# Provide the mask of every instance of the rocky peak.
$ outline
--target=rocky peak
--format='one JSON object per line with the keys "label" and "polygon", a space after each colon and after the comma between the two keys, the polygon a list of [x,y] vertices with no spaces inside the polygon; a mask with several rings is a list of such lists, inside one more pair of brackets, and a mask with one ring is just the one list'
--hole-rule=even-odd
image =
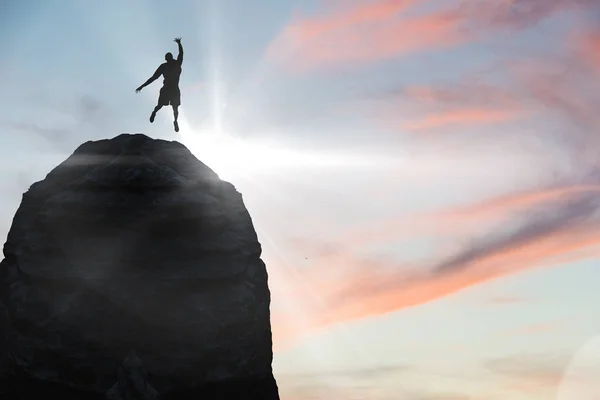
{"label": "rocky peak", "polygon": [[277,399],[278,395],[271,368],[272,354],[269,307],[270,297],[265,266],[260,258],[261,247],[241,194],[229,183],[222,180],[180,143],[153,139],[141,134],[123,134],[111,139],[86,142],[41,181],[33,184],[23,197],[4,246],[4,259],[0,265],[0,310],[5,307],[8,321],[1,326],[0,338],[10,338],[11,346],[0,344],[0,353],[28,388],[50,384],[63,389],[69,388],[93,395],[102,395],[114,385],[115,373],[130,350],[135,348],[147,371],[148,380],[165,399],[173,393],[220,394],[225,390],[237,399]]}

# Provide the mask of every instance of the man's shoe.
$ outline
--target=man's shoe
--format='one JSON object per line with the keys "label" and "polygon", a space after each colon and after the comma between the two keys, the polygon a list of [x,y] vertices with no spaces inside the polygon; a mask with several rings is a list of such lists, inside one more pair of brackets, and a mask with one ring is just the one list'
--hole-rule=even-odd
{"label": "man's shoe", "polygon": [[175,132],[178,132],[179,130],[179,126],[177,121],[174,121],[174,128]]}
{"label": "man's shoe", "polygon": [[153,111],[151,114],[150,118],[150,122],[153,123],[156,116],[156,112]]}

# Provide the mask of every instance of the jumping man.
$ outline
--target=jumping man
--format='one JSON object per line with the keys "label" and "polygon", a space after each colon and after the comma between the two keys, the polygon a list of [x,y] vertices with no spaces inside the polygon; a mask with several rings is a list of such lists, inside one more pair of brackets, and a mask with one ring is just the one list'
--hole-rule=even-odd
{"label": "jumping man", "polygon": [[177,59],[174,59],[172,53],[166,53],[165,58],[166,62],[160,65],[154,74],[144,83],[135,90],[137,94],[145,87],[163,75],[163,86],[160,91],[158,103],[151,114],[149,122],[153,123],[157,113],[163,106],[172,105],[174,116],[174,128],[177,133],[179,130],[178,121],[178,108],[181,102],[180,97],[180,90],[178,86],[181,72],[182,72],[183,50],[180,37],[173,40],[177,43],[179,52]]}

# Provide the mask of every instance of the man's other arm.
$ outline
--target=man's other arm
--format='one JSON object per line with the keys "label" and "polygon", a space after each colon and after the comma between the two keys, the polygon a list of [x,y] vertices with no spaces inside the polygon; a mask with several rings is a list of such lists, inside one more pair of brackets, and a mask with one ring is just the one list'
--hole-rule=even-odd
{"label": "man's other arm", "polygon": [[145,82],[136,89],[136,93],[140,91],[145,87],[150,84],[154,81],[159,78],[162,73],[163,65],[162,65],[160,66],[159,66],[153,75]]}

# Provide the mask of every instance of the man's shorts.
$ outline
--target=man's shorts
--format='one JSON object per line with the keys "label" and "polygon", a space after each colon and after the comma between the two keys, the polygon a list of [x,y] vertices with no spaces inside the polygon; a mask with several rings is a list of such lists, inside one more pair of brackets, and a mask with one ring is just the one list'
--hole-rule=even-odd
{"label": "man's shorts", "polygon": [[160,90],[160,92],[158,101],[158,105],[165,106],[170,105],[175,106],[179,106],[181,103],[181,98],[180,89],[176,86],[163,86]]}

